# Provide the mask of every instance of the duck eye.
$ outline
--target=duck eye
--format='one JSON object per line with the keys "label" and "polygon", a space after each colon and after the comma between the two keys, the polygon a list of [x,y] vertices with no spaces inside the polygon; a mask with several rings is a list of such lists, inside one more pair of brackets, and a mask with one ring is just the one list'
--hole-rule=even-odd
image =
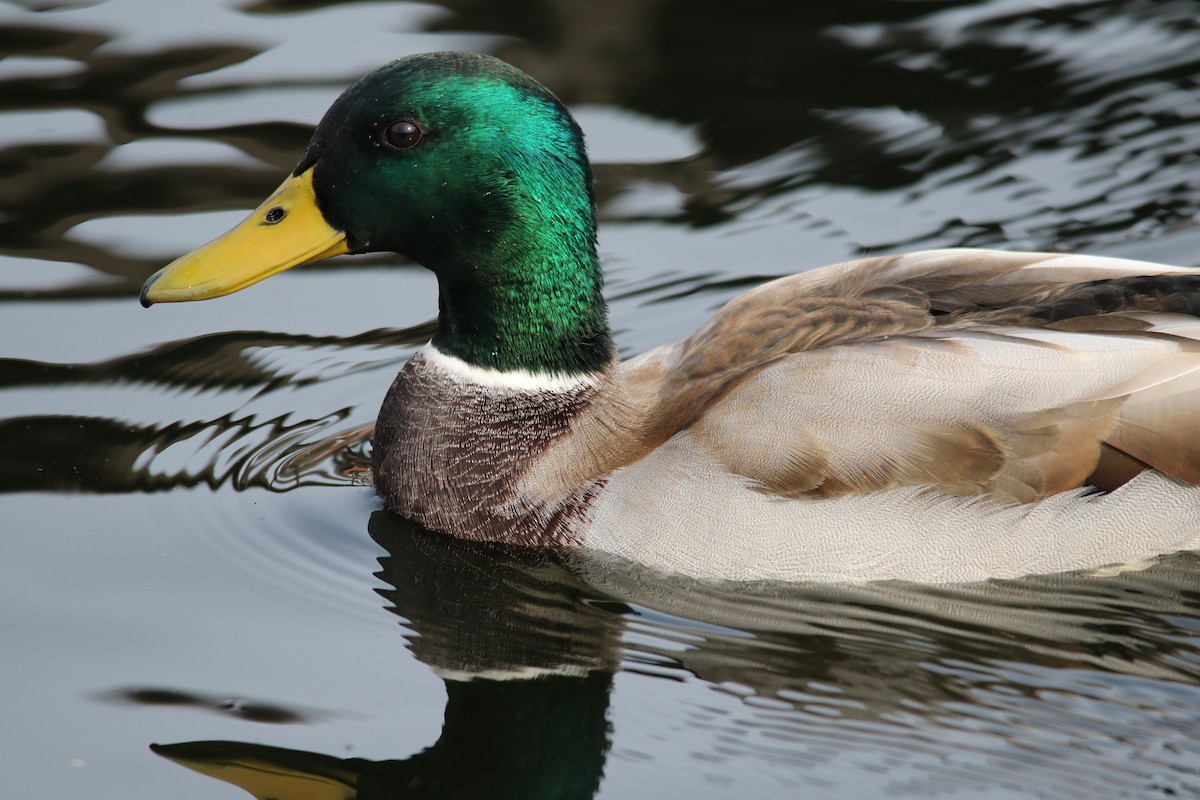
{"label": "duck eye", "polygon": [[271,208],[265,213],[263,218],[265,223],[273,225],[281,221],[286,217],[287,213],[285,209],[279,206],[276,206]]}
{"label": "duck eye", "polygon": [[395,149],[402,150],[410,149],[422,141],[424,133],[415,123],[407,120],[399,120],[389,124],[384,130],[384,138],[387,144]]}

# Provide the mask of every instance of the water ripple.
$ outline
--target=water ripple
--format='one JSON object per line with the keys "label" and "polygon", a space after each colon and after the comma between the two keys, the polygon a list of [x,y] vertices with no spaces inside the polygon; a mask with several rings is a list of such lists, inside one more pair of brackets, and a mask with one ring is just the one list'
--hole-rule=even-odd
{"label": "water ripple", "polygon": [[[137,289],[153,268],[206,236],[205,227],[257,205],[295,163],[327,98],[375,63],[421,49],[484,48],[533,73],[583,114],[598,159],[596,189],[613,322],[624,354],[685,336],[720,302],[757,281],[874,251],[960,245],[1074,250],[1192,264],[1200,251],[1200,36],[1194,0],[1013,0],[827,4],[698,2],[493,4],[464,0],[424,4],[195,0],[167,22],[158,0],[113,0],[88,4],[1,4],[0,317],[8,346],[0,363],[0,491],[11,533],[6,617],[21,644],[5,655],[29,676],[8,704],[23,721],[12,794],[175,796],[128,758],[151,738],[138,724],[189,727],[194,720],[71,705],[107,686],[129,702],[181,701],[219,736],[247,710],[327,723],[266,728],[294,751],[221,742],[158,751],[198,759],[259,759],[259,776],[344,792],[351,776],[401,795],[415,777],[461,780],[477,795],[539,796],[513,768],[534,748],[579,796],[639,797],[924,796],[1147,797],[1200,794],[1200,598],[1196,555],[1170,556],[1135,572],[942,588],[727,586],[681,581],[584,556],[567,560],[446,541],[390,520],[363,482],[375,410],[400,363],[432,333],[433,280],[396,257],[364,257],[282,277],[260,292],[138,317]],[[305,709],[393,707],[373,729]],[[65,743],[87,742],[96,770],[61,769]],[[412,707],[427,706],[430,729],[413,731]],[[298,702],[258,701],[275,685]],[[354,701],[328,700],[353,683]],[[485,756],[496,769],[462,770]]]}
{"label": "water ripple", "polygon": [[[258,486],[280,492],[310,485],[345,485],[361,481],[369,460],[367,445],[379,398],[413,344],[428,339],[430,328],[423,326],[403,331],[370,331],[352,338],[310,337],[257,333],[230,333],[165,344],[149,352],[89,365],[61,365],[18,360],[0,360],[0,384],[10,416],[0,422],[0,491],[161,491],[172,487],[229,485],[238,491]],[[127,417],[131,393],[144,400],[150,387],[160,398],[157,405],[141,403],[144,412],[156,407],[167,418],[158,423],[137,422]],[[297,407],[316,409],[324,404],[329,409],[315,417],[294,412]],[[343,406],[346,397],[367,397],[361,405]],[[51,411],[61,399],[63,412]],[[87,414],[70,413],[83,406]]]}
{"label": "water ripple", "polygon": [[[626,670],[675,681],[694,675],[712,690],[707,700],[690,693],[680,706],[688,727],[706,731],[707,746],[689,757],[757,763],[764,771],[786,764],[817,783],[848,764],[891,775],[887,792],[902,797],[1001,787],[1048,797],[1110,797],[1116,788],[1138,797],[1160,785],[1192,791],[1200,785],[1195,759],[1200,747],[1192,722],[1200,711],[1200,641],[1195,634],[1200,611],[1192,577],[1200,557],[1183,553],[1136,572],[1112,576],[1059,576],[942,589],[899,584],[862,587],[726,586],[643,576],[637,566],[587,556],[573,564],[589,581],[629,604],[636,619],[628,623]],[[649,738],[644,747],[662,755]]]}

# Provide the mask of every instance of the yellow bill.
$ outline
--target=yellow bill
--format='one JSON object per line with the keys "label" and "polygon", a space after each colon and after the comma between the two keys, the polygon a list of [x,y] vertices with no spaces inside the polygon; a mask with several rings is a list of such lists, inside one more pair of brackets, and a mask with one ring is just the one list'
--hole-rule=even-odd
{"label": "yellow bill", "polygon": [[286,798],[290,800],[345,800],[356,796],[358,773],[340,759],[319,754],[232,742],[214,741],[149,746],[152,751],[183,766],[242,788],[259,800]]}
{"label": "yellow bill", "polygon": [[319,210],[312,185],[312,167],[299,175],[290,177],[242,223],[221,237],[181,257],[151,276],[143,286],[140,300],[144,306],[162,302],[176,302],[208,299],[232,293],[292,267],[349,252],[345,233],[330,226]]}

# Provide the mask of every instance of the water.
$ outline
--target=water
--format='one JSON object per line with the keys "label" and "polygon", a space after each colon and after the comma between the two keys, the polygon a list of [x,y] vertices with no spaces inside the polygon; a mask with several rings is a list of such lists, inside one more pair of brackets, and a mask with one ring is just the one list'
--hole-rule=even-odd
{"label": "water", "polygon": [[395,56],[435,48],[491,51],[534,73],[579,113],[597,168],[602,250],[618,343],[626,355],[684,335],[726,298],[761,280],[862,254],[951,245],[1076,250],[1200,266],[1200,21],[1193,0],[782,3],[427,4],[116,0],[0,3],[0,518],[0,568],[0,789],[5,797],[221,798],[256,797],[1156,797],[1200,794],[1200,558],[1184,553],[1121,575],[1040,578],[970,587],[708,587],[585,556],[565,562],[447,542],[387,518],[360,479],[369,424],[395,371],[433,329],[435,282],[420,268],[389,256],[341,258],[214,302],[141,310],[135,297],[142,280],[165,261],[220,232],[263,198],[292,166],[326,104],[354,77]]}

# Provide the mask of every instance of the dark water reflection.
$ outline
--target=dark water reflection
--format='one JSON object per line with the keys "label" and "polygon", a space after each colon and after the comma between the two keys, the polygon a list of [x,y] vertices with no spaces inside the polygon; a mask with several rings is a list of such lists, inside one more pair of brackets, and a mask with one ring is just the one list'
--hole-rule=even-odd
{"label": "dark water reflection", "polygon": [[399,797],[591,798],[598,788],[609,744],[606,711],[618,658],[621,617],[605,604],[590,603],[596,594],[563,567],[527,553],[514,556],[490,547],[455,548],[440,538],[392,520],[378,511],[371,521],[371,537],[387,550],[377,574],[390,588],[378,590],[393,612],[404,619],[412,652],[445,680],[447,700],[441,735],[432,746],[408,758],[388,760],[339,759],[326,755],[230,741],[195,742],[153,746],[154,751],[193,769],[241,786],[257,796],[283,800],[321,796],[370,798]]}
{"label": "dark water reflection", "polygon": [[668,579],[624,564],[584,559],[567,563],[455,544],[388,522],[361,481],[371,420],[396,369],[432,333],[434,282],[421,269],[389,256],[343,259],[213,303],[141,311],[135,297],[143,278],[175,255],[221,231],[270,191],[295,161],[321,111],[346,83],[382,61],[414,51],[451,48],[490,51],[535,74],[580,114],[596,163],[602,250],[618,343],[627,355],[684,335],[718,303],[762,279],[873,251],[963,245],[1079,250],[1200,266],[1200,27],[1195,0],[853,0],[831,4],[767,2],[445,3],[113,0],[94,3],[0,2],[0,534],[7,548],[0,574],[0,701],[15,724],[0,727],[3,796],[214,797],[221,789],[145,752],[147,742],[174,742],[159,753],[267,797],[419,796],[624,797],[929,796],[1152,797],[1200,794],[1197,557],[1185,554],[1117,576],[1044,578],[964,588],[715,586]]}
{"label": "dark water reflection", "polygon": [[[534,553],[452,543],[377,512],[370,534],[388,552],[378,560],[389,610],[401,617],[412,652],[446,682],[447,702],[441,735],[430,747],[408,758],[367,760],[227,740],[154,745],[155,753],[266,798],[355,797],[591,797],[599,786],[613,738],[608,723],[614,670],[684,683],[696,679],[732,699],[734,711],[709,698],[690,710],[690,723],[716,740],[711,757],[789,766],[797,783],[820,786],[819,775],[832,764],[858,760],[890,773],[884,786],[891,795],[917,797],[1009,787],[1049,797],[1126,795],[1200,789],[1200,744],[1190,724],[1200,710],[1200,656],[1194,636],[1200,597],[1185,589],[1200,559],[1183,554],[1143,572],[1111,576],[1037,578],[994,585],[939,589],[899,585],[860,587],[723,587],[646,574],[634,565],[581,559],[564,564]],[[1112,760],[1112,741],[1125,741],[1124,759]],[[1023,733],[1019,751],[1011,752],[1014,727]]]}

